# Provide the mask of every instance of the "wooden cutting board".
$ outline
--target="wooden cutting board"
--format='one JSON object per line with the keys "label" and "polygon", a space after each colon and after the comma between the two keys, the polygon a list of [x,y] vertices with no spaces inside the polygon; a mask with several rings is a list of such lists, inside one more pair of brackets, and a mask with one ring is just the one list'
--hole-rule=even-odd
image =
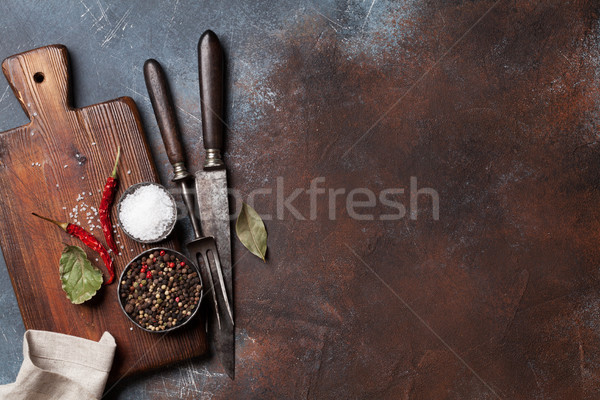
{"label": "wooden cutting board", "polygon": [[[91,224],[100,225],[91,207],[98,207],[103,186],[112,168],[118,145],[123,149],[119,170],[120,184],[117,200],[125,188],[134,183],[157,180],[134,100],[126,97],[82,108],[72,108],[67,48],[60,44],[36,49],[7,58],[2,64],[3,72],[31,122],[26,125],[0,133],[0,243],[26,329],[50,330],[99,341],[104,330],[110,332],[117,341],[117,353],[109,381],[115,381],[125,376],[203,354],[206,349],[206,339],[200,317],[187,327],[167,335],[147,333],[135,327],[123,314],[118,303],[116,283],[105,287],[90,301],[82,305],[72,305],[63,292],[58,273],[59,258],[65,243],[85,246],[55,226],[32,216],[30,212],[37,212],[57,220],[74,222],[74,208],[77,208],[77,222],[87,230]],[[119,228],[117,237],[123,252],[115,257],[116,279],[128,262],[145,248],[127,238]],[[88,258],[103,271],[103,266],[94,253],[88,250]],[[104,238],[100,228],[91,231],[104,243]],[[160,244],[170,248],[175,244],[169,241]]]}

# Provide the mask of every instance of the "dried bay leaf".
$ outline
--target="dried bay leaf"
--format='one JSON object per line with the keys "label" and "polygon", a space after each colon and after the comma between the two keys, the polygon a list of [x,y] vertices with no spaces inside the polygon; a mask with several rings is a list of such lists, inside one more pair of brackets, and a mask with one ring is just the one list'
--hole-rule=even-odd
{"label": "dried bay leaf", "polygon": [[267,249],[267,233],[263,221],[257,212],[250,206],[245,203],[242,203],[242,208],[236,222],[236,233],[238,238],[249,251],[266,262],[265,257]]}
{"label": "dried bay leaf", "polygon": [[67,245],[63,250],[60,260],[59,274],[62,283],[62,287],[70,301],[74,304],[80,304],[92,298],[100,288],[102,286],[103,278],[101,271],[94,267],[88,259],[84,250],[78,246],[71,246]]}

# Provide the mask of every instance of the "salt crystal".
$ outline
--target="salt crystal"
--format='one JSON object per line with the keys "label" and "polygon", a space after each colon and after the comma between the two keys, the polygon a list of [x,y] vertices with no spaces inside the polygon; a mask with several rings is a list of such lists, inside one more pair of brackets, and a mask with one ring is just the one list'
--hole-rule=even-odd
{"label": "salt crystal", "polygon": [[119,217],[124,229],[132,236],[139,240],[157,240],[167,232],[171,228],[176,217],[176,209],[172,199],[163,187],[156,185],[145,185],[138,188],[133,192],[125,197],[120,204]]}
{"label": "salt crystal", "polygon": [[68,166],[66,163],[63,167],[63,168],[67,168]]}
{"label": "salt crystal", "polygon": [[80,178],[83,180],[86,178],[83,176]]}
{"label": "salt crystal", "polygon": [[96,142],[92,142],[91,145],[95,146],[96,144]]}
{"label": "salt crystal", "polygon": [[131,170],[128,170],[127,173],[129,176],[131,174]]}
{"label": "salt crystal", "polygon": [[92,196],[92,193],[91,192],[87,193],[90,195],[88,196]]}
{"label": "salt crystal", "polygon": [[59,188],[59,184],[56,184],[56,187]]}
{"label": "salt crystal", "polygon": [[35,163],[30,164],[33,166],[35,166]]}

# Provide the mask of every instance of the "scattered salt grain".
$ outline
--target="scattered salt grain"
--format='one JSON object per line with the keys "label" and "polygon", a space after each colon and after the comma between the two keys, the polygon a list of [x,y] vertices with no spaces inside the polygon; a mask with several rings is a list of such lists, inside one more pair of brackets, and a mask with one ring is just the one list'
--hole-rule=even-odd
{"label": "scattered salt grain", "polygon": [[128,170],[127,173],[129,176],[131,174],[131,170]]}
{"label": "scattered salt grain", "polygon": [[66,163],[63,167],[63,168],[67,168],[68,166]]}
{"label": "scattered salt grain", "polygon": [[96,144],[96,142],[92,142],[91,145],[95,146]]}
{"label": "scattered salt grain", "polygon": [[176,209],[172,199],[165,189],[157,185],[144,185],[129,194],[121,201],[119,209],[119,218],[124,230],[136,239],[147,241],[157,240],[167,232],[171,228],[176,217]]}

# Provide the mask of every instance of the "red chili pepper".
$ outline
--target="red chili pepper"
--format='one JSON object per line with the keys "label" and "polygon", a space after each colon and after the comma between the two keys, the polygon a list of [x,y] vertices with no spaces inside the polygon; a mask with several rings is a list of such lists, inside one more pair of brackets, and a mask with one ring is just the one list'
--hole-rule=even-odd
{"label": "red chili pepper", "polygon": [[86,246],[99,254],[103,260],[109,275],[109,277],[105,284],[109,284],[113,282],[115,275],[113,261],[108,251],[93,235],[77,225],[69,223],[61,223],[46,217],[41,216],[35,213],[31,213],[35,216],[50,222],[58,226],[72,236],[77,238],[83,242]]}
{"label": "red chili pepper", "polygon": [[112,173],[107,179],[103,191],[99,209],[99,217],[104,235],[108,246],[115,254],[119,253],[118,249],[113,236],[113,226],[110,217],[110,210],[114,200],[117,189],[118,182],[117,175],[117,169],[121,153],[120,147],[119,145],[116,159]]}

